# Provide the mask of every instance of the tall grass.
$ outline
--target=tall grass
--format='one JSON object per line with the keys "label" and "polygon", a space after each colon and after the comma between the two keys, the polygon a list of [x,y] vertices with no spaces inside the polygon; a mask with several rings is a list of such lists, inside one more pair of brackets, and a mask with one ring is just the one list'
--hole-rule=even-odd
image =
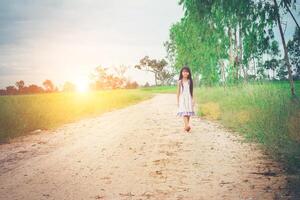
{"label": "tall grass", "polygon": [[80,118],[95,115],[115,109],[130,105],[153,96],[151,92],[146,92],[139,89],[121,89],[117,90],[110,90],[85,93],[56,93],[44,94],[26,95],[4,96],[0,96],[0,141],[4,142],[14,137],[27,134],[31,131],[38,129],[48,129],[56,127],[64,123],[71,122]]}
{"label": "tall grass", "polygon": [[[220,86],[214,87],[202,87],[196,89],[197,99],[199,102],[199,115],[212,119],[219,120],[226,126],[242,134],[248,140],[256,141],[263,144],[272,154],[276,158],[286,162],[288,169],[292,171],[300,169],[300,106],[299,102],[292,100],[289,88],[289,82],[260,82],[245,84],[241,84],[224,88]],[[300,95],[300,81],[295,84],[297,94]]]}

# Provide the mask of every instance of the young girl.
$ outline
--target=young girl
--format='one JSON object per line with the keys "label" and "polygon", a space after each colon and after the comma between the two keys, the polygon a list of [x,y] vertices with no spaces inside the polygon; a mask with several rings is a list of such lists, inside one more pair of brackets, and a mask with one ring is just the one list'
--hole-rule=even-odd
{"label": "young girl", "polygon": [[194,108],[194,104],[195,102],[193,96],[193,82],[190,69],[188,66],[184,66],[180,71],[177,90],[177,103],[178,109],[177,116],[183,116],[184,124],[184,131],[185,131],[189,132],[191,128],[189,124],[190,116],[195,115]]}

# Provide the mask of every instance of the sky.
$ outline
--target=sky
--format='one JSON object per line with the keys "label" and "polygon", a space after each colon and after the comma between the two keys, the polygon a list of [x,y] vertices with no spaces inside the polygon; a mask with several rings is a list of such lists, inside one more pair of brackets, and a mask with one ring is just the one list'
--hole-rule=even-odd
{"label": "sky", "polygon": [[166,52],[163,43],[169,39],[169,28],[183,16],[182,7],[178,5],[177,0],[76,0],[0,0],[0,89],[13,84],[19,80],[24,80],[26,85],[33,84],[41,85],[44,80],[49,79],[53,81],[55,85],[61,87],[66,80],[75,83],[87,82],[91,74],[97,66],[114,68],[123,65],[132,67],[127,74],[128,78],[141,84],[154,83],[153,74],[132,68],[139,63],[140,59],[147,55],[151,58],[160,59],[165,58]]}
{"label": "sky", "polygon": [[[134,65],[138,64],[140,59],[147,55],[151,58],[160,59],[165,58],[166,52],[163,43],[169,39],[169,28],[183,16],[183,8],[177,4],[178,0],[51,0],[0,0],[0,88],[4,88],[9,85],[14,85],[17,80],[24,80],[26,85],[33,84],[41,85],[44,80],[49,79],[53,81],[56,86],[61,87],[67,81],[79,84],[87,83],[91,74],[97,66],[114,68],[122,65],[133,67],[127,73],[128,78],[141,84],[149,83],[154,85],[154,77],[152,73],[138,70],[133,68]],[[290,39],[294,33],[295,25],[290,16],[286,15],[283,21],[287,23],[285,36]],[[281,47],[278,28],[276,27],[274,31]],[[299,23],[300,17],[294,12]]]}

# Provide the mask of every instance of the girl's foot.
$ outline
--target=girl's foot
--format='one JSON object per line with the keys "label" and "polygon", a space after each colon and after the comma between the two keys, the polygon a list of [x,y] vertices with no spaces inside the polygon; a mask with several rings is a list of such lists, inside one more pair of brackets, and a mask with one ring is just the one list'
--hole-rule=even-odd
{"label": "girl's foot", "polygon": [[188,126],[184,128],[185,133],[186,132],[189,132],[191,128],[192,127]]}
{"label": "girl's foot", "polygon": [[189,125],[187,128],[188,133],[190,131],[191,127]]}

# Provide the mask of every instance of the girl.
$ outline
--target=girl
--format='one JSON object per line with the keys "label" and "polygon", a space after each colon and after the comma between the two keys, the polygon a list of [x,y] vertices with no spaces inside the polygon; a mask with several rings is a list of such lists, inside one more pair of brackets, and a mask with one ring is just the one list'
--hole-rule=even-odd
{"label": "girl", "polygon": [[193,82],[190,69],[188,66],[184,66],[180,71],[180,72],[177,89],[177,103],[178,109],[177,116],[183,116],[184,122],[184,131],[185,131],[189,132],[191,128],[189,124],[190,116],[195,115],[194,108],[194,104],[195,102],[193,96]]}

